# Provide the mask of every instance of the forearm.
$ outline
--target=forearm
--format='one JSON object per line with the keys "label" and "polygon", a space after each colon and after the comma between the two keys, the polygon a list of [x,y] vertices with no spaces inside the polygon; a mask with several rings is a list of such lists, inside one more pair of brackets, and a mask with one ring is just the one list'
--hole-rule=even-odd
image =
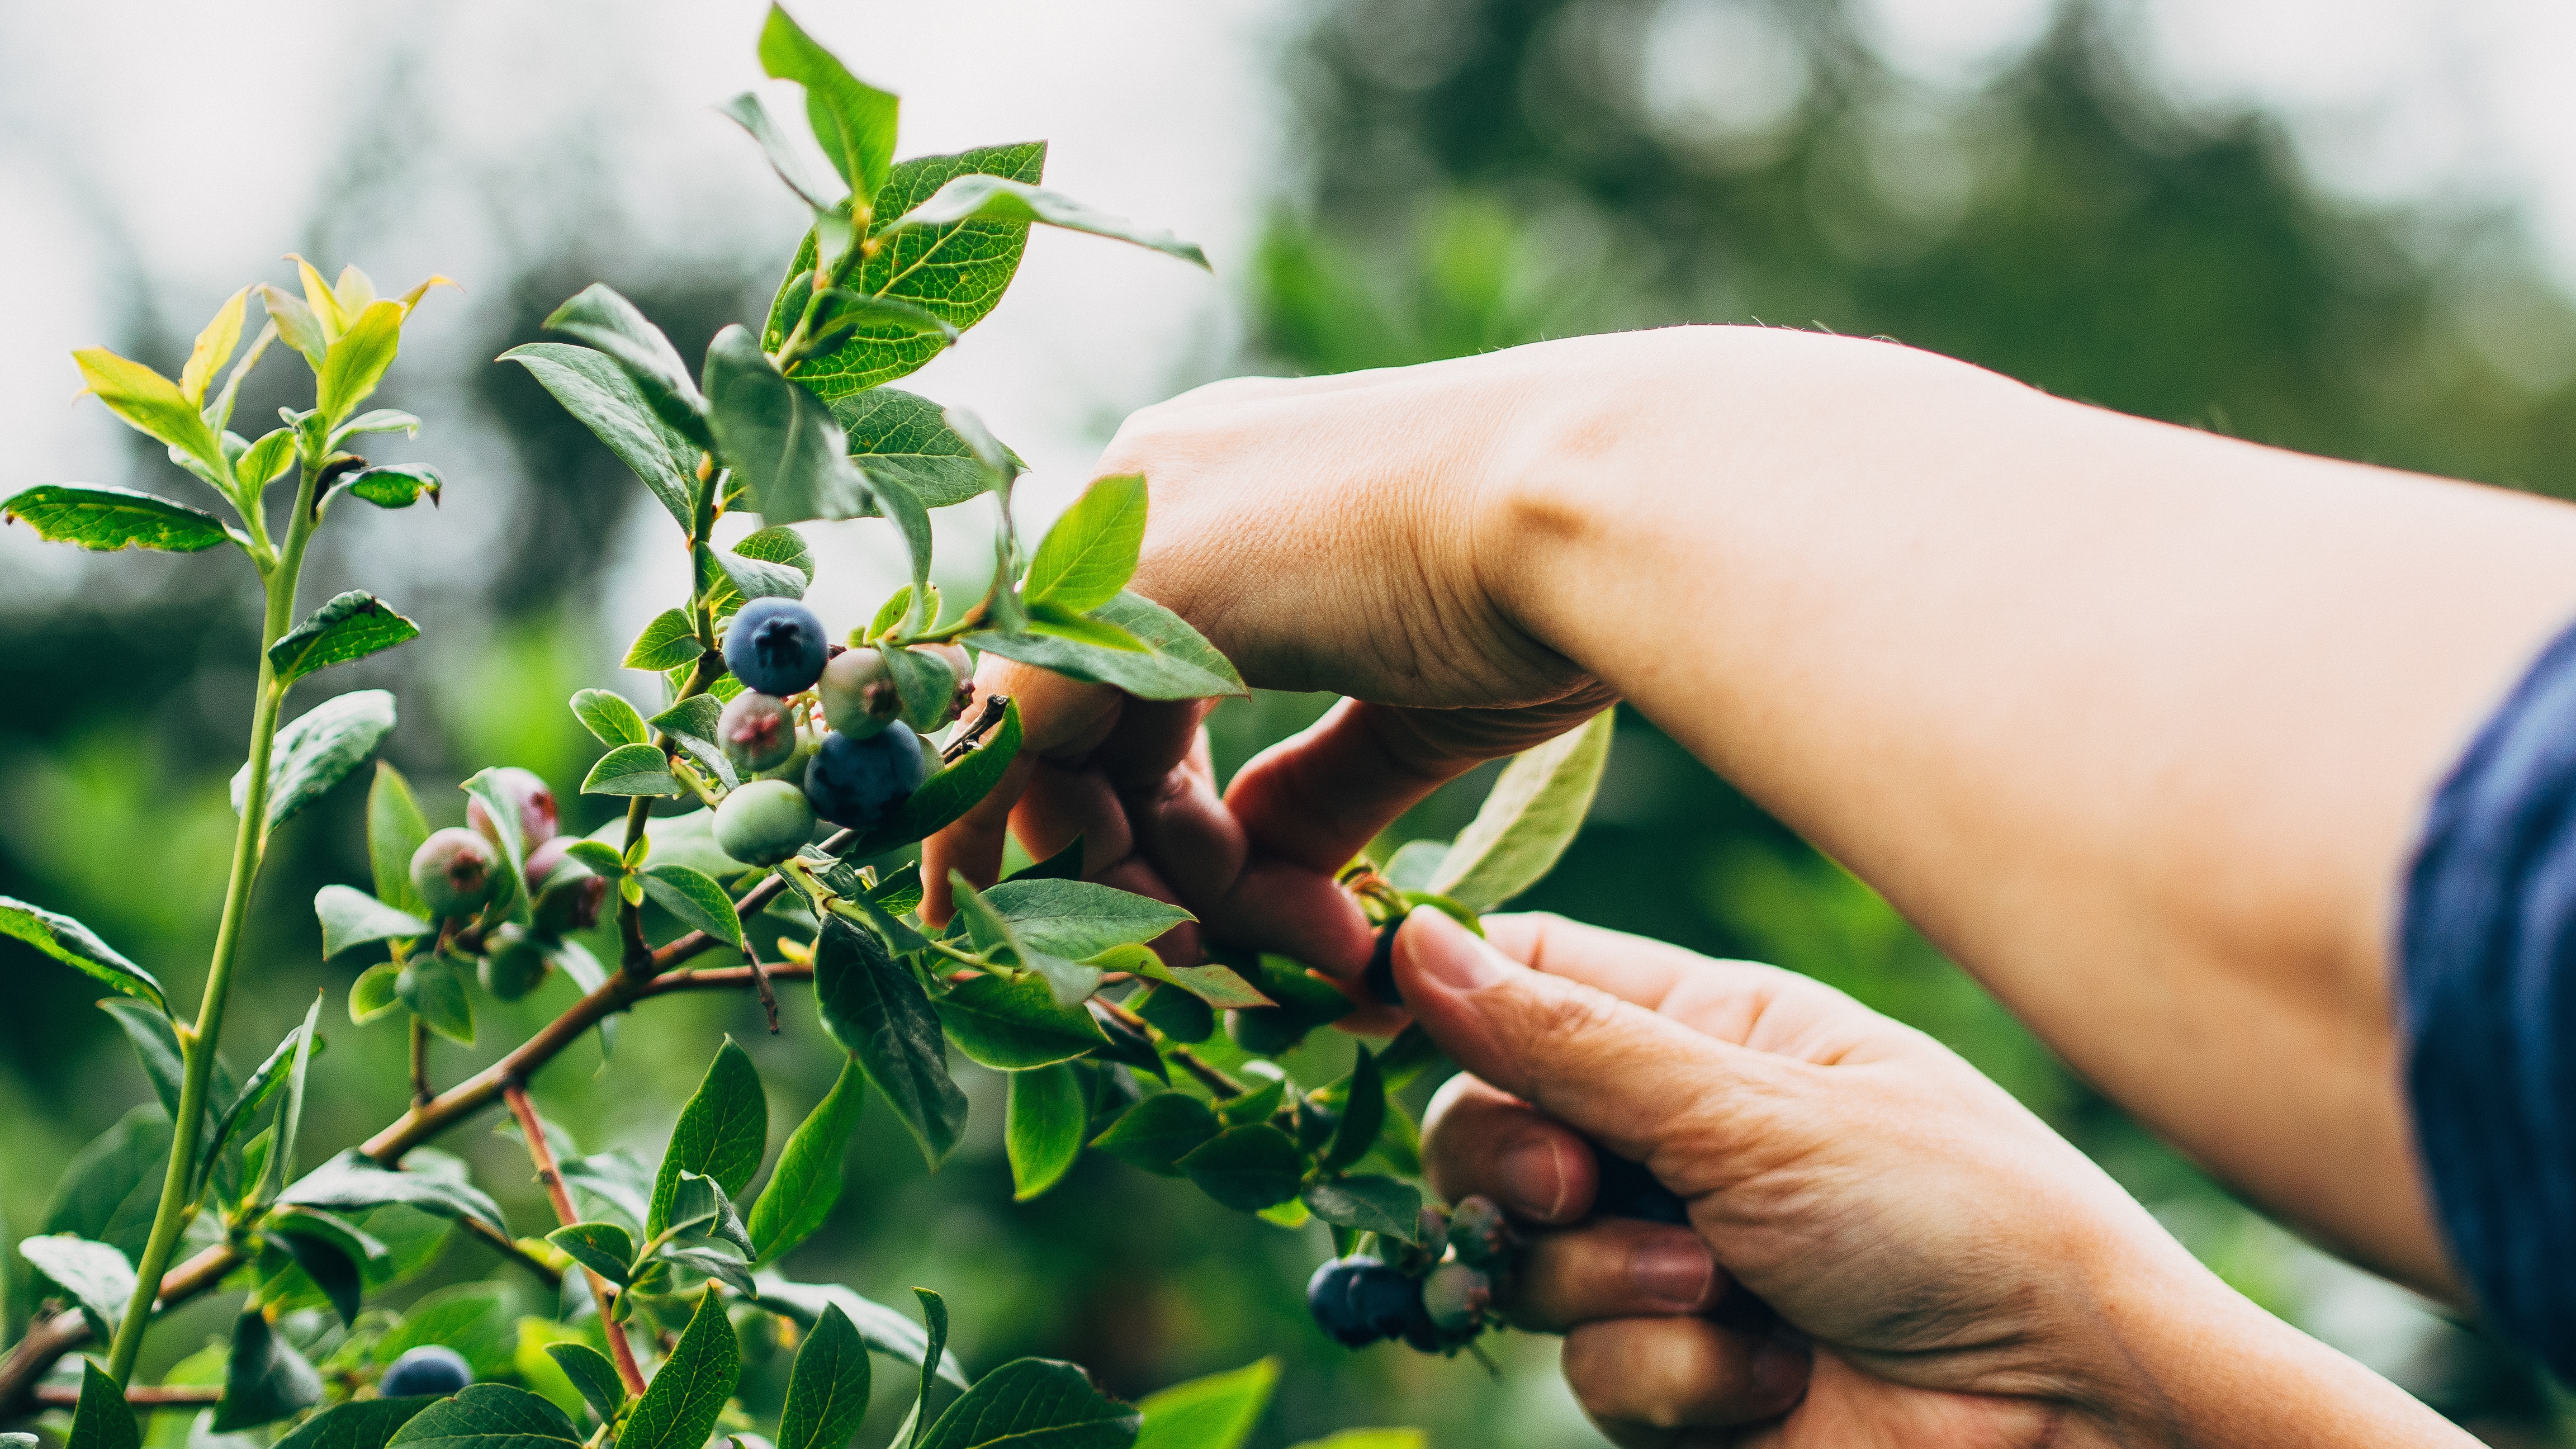
{"label": "forearm", "polygon": [[1480,569],[1528,633],[1598,675],[1727,777],[1883,892],[2094,1081],[2230,1179],[2421,1286],[2450,1287],[2414,1178],[2391,1041],[2386,966],[2394,887],[2427,794],[2469,733],[2540,643],[2576,612],[2576,510],[2534,499],[2280,453],[2053,400],[1975,369],[1894,347],[1782,332],[1694,329],[1588,341],[1497,447],[1503,506],[1477,548]]}

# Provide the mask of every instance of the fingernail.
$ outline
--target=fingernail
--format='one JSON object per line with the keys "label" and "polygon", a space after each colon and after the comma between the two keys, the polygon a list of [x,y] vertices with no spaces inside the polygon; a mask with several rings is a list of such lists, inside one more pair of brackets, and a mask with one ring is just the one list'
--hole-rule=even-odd
{"label": "fingernail", "polygon": [[1524,1217],[1540,1223],[1555,1223],[1563,1212],[1569,1178],[1560,1145],[1550,1138],[1534,1138],[1506,1151],[1500,1160],[1498,1194],[1507,1208]]}
{"label": "fingernail", "polygon": [[1490,948],[1445,913],[1432,906],[1414,908],[1399,936],[1416,969],[1434,980],[1456,991],[1478,991],[1500,980],[1502,973]]}
{"label": "fingernail", "polygon": [[1703,1306],[1715,1279],[1715,1262],[1705,1245],[1694,1238],[1672,1235],[1649,1239],[1633,1248],[1628,1268],[1633,1286],[1640,1295],[1678,1313],[1692,1312]]}
{"label": "fingernail", "polygon": [[1810,1363],[1806,1353],[1772,1340],[1758,1350],[1749,1364],[1749,1378],[1758,1401],[1782,1407],[1794,1402],[1803,1392],[1810,1370]]}

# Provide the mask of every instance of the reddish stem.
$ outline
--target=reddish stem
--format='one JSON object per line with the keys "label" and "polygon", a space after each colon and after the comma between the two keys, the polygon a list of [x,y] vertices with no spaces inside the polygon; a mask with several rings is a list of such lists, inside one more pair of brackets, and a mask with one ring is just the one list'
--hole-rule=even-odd
{"label": "reddish stem", "polygon": [[[569,1226],[581,1220],[560,1172],[537,1111],[522,1084],[512,1080],[504,1087],[504,1096],[524,1136],[537,1173],[562,1224]],[[598,1272],[583,1268],[600,1313],[617,1369],[630,1396],[640,1398],[647,1388],[623,1326],[610,1320],[609,1309],[614,1290]]]}

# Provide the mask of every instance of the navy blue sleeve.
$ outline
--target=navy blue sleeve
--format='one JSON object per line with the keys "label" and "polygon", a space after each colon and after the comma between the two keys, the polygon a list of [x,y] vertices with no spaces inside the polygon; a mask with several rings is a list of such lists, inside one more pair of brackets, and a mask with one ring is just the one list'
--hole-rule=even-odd
{"label": "navy blue sleeve", "polygon": [[2433,801],[2406,884],[2399,943],[2407,1081],[2421,1158],[2447,1243],[2492,1326],[2566,1378],[2576,1378],[2576,628],[2551,643],[2461,758]]}

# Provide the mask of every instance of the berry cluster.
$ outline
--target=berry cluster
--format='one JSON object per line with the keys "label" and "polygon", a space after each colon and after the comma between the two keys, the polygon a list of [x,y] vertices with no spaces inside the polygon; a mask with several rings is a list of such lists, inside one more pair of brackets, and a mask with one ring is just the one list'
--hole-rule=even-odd
{"label": "berry cluster", "polygon": [[1327,1261],[1311,1276],[1306,1293],[1311,1314],[1328,1335],[1347,1347],[1358,1348],[1383,1340],[1399,1339],[1420,1352],[1450,1354],[1468,1346],[1493,1320],[1492,1309],[1497,1293],[1508,1287],[1515,1241],[1499,1207],[1486,1197],[1470,1196],[1446,1212],[1435,1204],[1422,1208],[1419,1246],[1379,1243],[1397,1250],[1392,1258],[1356,1254]]}
{"label": "berry cluster", "polygon": [[[513,1000],[537,988],[552,963],[547,943],[597,924],[609,883],[569,857],[569,848],[577,837],[560,834],[557,801],[542,779],[529,770],[509,768],[490,771],[493,785],[514,814],[519,840],[528,847],[523,873],[532,899],[533,917],[528,928],[506,927],[493,934],[477,972],[484,986],[498,999]],[[504,830],[481,798],[468,801],[468,827],[446,827],[427,836],[408,864],[412,886],[433,921],[470,917],[504,893],[507,874],[498,867]]]}
{"label": "berry cluster", "polygon": [[[724,659],[745,690],[727,705],[718,724],[719,744],[747,780],[722,801],[712,822],[717,844],[730,856],[756,865],[776,865],[807,844],[818,820],[865,832],[889,817],[917,788],[930,769],[920,737],[904,720],[905,702],[893,654],[902,653],[907,672],[930,679],[934,720],[914,719],[932,729],[954,717],[971,692],[969,661],[959,645],[939,644],[906,649],[829,646],[820,619],[800,601],[769,598],[752,601],[734,616],[724,638]],[[799,718],[824,728],[799,732]]]}

